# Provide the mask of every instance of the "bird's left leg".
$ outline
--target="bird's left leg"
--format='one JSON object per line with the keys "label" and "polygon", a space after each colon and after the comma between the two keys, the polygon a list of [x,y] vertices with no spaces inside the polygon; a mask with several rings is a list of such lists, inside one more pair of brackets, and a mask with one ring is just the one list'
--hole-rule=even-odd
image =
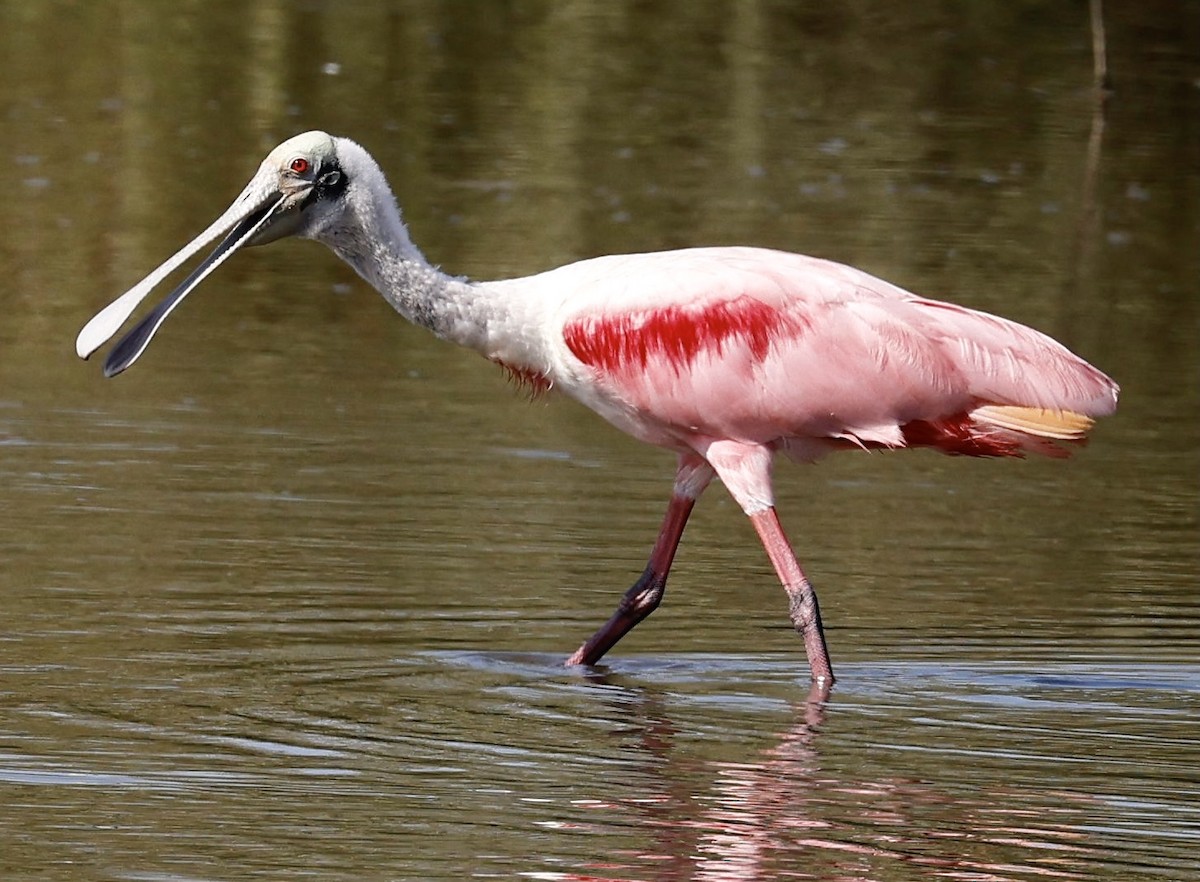
{"label": "bird's left leg", "polygon": [[644,572],[624,596],[611,618],[566,661],[566,665],[593,665],[627,633],[657,608],[664,594],[666,580],[685,526],[696,500],[714,476],[713,470],[704,459],[693,453],[681,455],[670,501],[655,544]]}

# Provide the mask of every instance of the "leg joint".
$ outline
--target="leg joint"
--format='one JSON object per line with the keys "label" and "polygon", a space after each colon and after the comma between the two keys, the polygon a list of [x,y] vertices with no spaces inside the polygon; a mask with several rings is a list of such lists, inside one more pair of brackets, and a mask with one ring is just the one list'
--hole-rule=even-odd
{"label": "leg joint", "polygon": [[656,573],[648,568],[633,586],[625,593],[620,602],[619,609],[620,613],[633,615],[639,620],[650,614],[661,604],[665,591],[665,576]]}

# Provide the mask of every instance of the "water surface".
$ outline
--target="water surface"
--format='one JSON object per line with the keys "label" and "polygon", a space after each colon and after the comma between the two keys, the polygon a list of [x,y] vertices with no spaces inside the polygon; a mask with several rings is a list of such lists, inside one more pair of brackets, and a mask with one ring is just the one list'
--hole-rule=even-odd
{"label": "water surface", "polygon": [[[0,252],[0,870],[5,878],[170,880],[503,878],[628,880],[1200,879],[1200,574],[1200,297],[1200,68],[1195,55],[1200,18],[1185,4],[1107,10],[1114,97],[1098,115],[1086,12],[1082,6],[842,4],[810,10],[783,3],[429,3],[0,4],[0,102],[10,154],[9,219]],[[982,462],[923,453],[850,455],[777,471],[780,513],[820,594],[839,683],[826,701],[814,703],[781,592],[749,525],[719,487],[696,509],[663,608],[590,675],[560,667],[642,568],[670,486],[672,456],[638,446],[567,400],[529,401],[489,364],[412,329],[321,247],[292,242],[237,255],[179,309],[135,368],[114,382],[72,355],[78,327],[221,212],[274,142],[313,126],[360,139],[387,169],[417,242],[448,271],[510,277],[594,254],[698,244],[754,243],[842,259],[920,292],[1011,316],[1054,334],[1123,384],[1121,409],[1073,461]]]}

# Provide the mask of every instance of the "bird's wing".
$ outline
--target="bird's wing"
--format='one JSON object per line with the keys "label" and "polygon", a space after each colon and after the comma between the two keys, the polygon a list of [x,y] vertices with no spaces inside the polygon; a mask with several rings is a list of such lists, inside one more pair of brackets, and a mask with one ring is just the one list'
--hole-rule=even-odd
{"label": "bird's wing", "polygon": [[1012,320],[942,301],[914,298],[896,308],[912,315],[909,321],[923,325],[939,340],[942,349],[965,379],[974,397],[983,402],[1034,407],[1054,411],[1070,411],[1090,416],[1104,416],[1114,412],[1119,389],[1111,379],[1049,336]]}
{"label": "bird's wing", "polygon": [[636,422],[677,432],[764,442],[784,438],[842,438],[853,442],[901,446],[904,424],[962,413],[985,403],[1099,414],[1111,409],[1116,389],[1106,377],[1046,336],[1014,322],[915,295],[851,267],[799,255],[752,248],[716,248],[601,258],[574,264],[544,276],[565,292],[557,317],[565,358],[583,367],[583,378],[564,387],[585,402],[638,434]]}

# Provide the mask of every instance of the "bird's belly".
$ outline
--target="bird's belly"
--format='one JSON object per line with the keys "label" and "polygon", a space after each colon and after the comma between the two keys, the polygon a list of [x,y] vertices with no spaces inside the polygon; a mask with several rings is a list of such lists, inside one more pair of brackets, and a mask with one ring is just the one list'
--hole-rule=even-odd
{"label": "bird's belly", "polygon": [[621,396],[608,394],[601,388],[587,390],[585,394],[572,394],[576,399],[617,428],[645,443],[674,450],[686,450],[692,448],[688,440],[700,433],[701,427],[684,419],[674,419],[657,409],[627,400]]}
{"label": "bird's belly", "polygon": [[814,414],[797,407],[793,401],[774,401],[766,388],[747,389],[743,383],[732,386],[719,376],[700,383],[679,380],[666,388],[654,383],[599,383],[580,391],[570,390],[576,398],[616,427],[644,442],[671,449],[694,449],[700,439],[729,439],[774,446],[789,439],[808,437],[816,439],[835,434],[840,421],[835,413]]}
{"label": "bird's belly", "polygon": [[708,439],[736,440],[786,450],[793,458],[811,460],[845,446],[903,446],[902,424],[920,417],[929,404],[897,387],[887,396],[827,374],[794,377],[784,372],[773,374],[770,361],[737,372],[695,363],[687,372],[599,377],[579,388],[565,390],[617,427],[645,442],[673,449],[695,449]]}

